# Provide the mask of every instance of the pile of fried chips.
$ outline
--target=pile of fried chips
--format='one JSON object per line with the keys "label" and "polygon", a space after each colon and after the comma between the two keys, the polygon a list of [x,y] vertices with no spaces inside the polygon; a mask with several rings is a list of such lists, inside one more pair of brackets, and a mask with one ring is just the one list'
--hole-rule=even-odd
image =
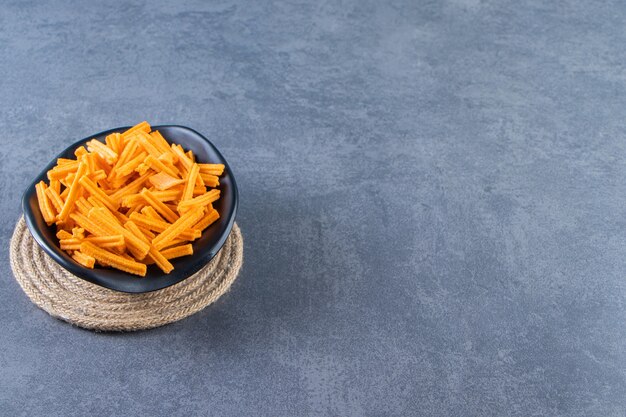
{"label": "pile of fried chips", "polygon": [[203,231],[219,218],[219,213],[211,205],[220,198],[219,179],[225,169],[223,164],[196,163],[193,153],[176,144],[169,144],[161,134],[144,121],[124,132],[107,135],[105,143],[93,139],[75,150],[76,160],[59,158],[55,167],[47,173],[49,184],[42,181],[35,186],[41,214],[48,225],[56,224],[60,248],[68,253],[78,263],[88,268],[94,268],[96,264],[106,267],[112,267],[136,275],[145,276],[148,265],[154,263],[167,274],[173,270],[170,259],[193,254],[192,241],[200,237]]}

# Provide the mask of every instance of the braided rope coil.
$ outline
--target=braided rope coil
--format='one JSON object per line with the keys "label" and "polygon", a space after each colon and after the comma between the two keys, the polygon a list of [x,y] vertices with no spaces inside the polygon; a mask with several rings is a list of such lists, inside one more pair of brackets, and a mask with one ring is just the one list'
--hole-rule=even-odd
{"label": "braided rope coil", "polygon": [[12,269],[17,281],[32,302],[54,317],[84,328],[100,331],[133,331],[157,327],[183,319],[201,310],[212,303],[228,290],[236,278],[243,261],[243,242],[240,230],[235,223],[230,235],[219,253],[204,267],[194,275],[168,288],[141,294],[129,294],[108,289],[91,283],[73,275],[52,260],[37,244],[21,218],[16,225],[10,244],[10,260]]}

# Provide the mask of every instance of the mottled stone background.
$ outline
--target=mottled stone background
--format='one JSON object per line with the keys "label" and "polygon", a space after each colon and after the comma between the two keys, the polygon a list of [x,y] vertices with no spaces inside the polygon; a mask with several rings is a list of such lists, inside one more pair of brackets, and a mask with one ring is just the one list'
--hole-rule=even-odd
{"label": "mottled stone background", "polygon": [[[178,1],[74,2],[0,1],[0,237],[0,414],[4,416],[164,415],[281,416],[626,416],[625,143],[626,131],[626,2],[591,3],[582,1],[355,1],[187,2]],[[8,242],[20,212],[20,195],[41,167],[67,145],[94,132],[143,120],[188,125],[209,136],[230,162],[240,186],[241,202],[238,220],[245,236],[245,266],[232,291],[202,313],[165,328],[134,334],[94,334],[52,319],[29,302],[13,278],[8,264]]]}

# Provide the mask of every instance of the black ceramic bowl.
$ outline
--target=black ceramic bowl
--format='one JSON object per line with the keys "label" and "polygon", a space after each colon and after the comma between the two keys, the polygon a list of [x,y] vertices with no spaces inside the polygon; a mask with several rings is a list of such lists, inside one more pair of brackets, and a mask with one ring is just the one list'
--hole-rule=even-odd
{"label": "black ceramic bowl", "polygon": [[[194,255],[171,260],[175,269],[169,274],[165,274],[155,265],[149,265],[145,278],[139,277],[113,269],[99,267],[88,269],[75,262],[72,258],[59,248],[55,225],[47,226],[40,212],[36,195],[35,185],[42,180],[47,181],[46,173],[56,165],[56,158],[48,164],[25,191],[22,202],[24,215],[27,225],[34,238],[48,255],[71,273],[81,278],[101,286],[115,290],[132,293],[141,293],[161,289],[177,283],[192,275],[209,262],[218,252],[225,242],[234,224],[238,201],[238,192],[235,180],[228,164],[221,154],[209,140],[194,130],[187,127],[174,125],[152,126],[161,132],[167,141],[182,145],[185,150],[191,149],[200,163],[220,163],[225,165],[225,171],[220,180],[221,197],[213,206],[220,213],[220,218],[205,230],[202,237],[193,242]],[[114,132],[122,132],[129,127],[121,127],[112,129],[90,136],[75,143],[59,154],[57,158],[74,158],[74,150],[93,138],[103,141],[106,136]]]}

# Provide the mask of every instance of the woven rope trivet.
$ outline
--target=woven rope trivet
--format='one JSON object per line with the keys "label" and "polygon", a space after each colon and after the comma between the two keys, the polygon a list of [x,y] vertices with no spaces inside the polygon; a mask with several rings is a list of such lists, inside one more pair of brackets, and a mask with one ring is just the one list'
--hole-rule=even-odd
{"label": "woven rope trivet", "polygon": [[216,300],[227,291],[237,276],[242,264],[243,256],[243,241],[238,225],[234,225],[231,233],[221,250],[207,265],[194,275],[170,287],[164,289],[142,294],[130,294],[107,289],[86,281],[73,275],[52,260],[37,244],[21,218],[17,223],[10,245],[10,254],[11,266],[18,282],[29,298],[38,306],[53,316],[81,327],[101,331],[130,331],[157,327],[183,319],[201,310]]}

